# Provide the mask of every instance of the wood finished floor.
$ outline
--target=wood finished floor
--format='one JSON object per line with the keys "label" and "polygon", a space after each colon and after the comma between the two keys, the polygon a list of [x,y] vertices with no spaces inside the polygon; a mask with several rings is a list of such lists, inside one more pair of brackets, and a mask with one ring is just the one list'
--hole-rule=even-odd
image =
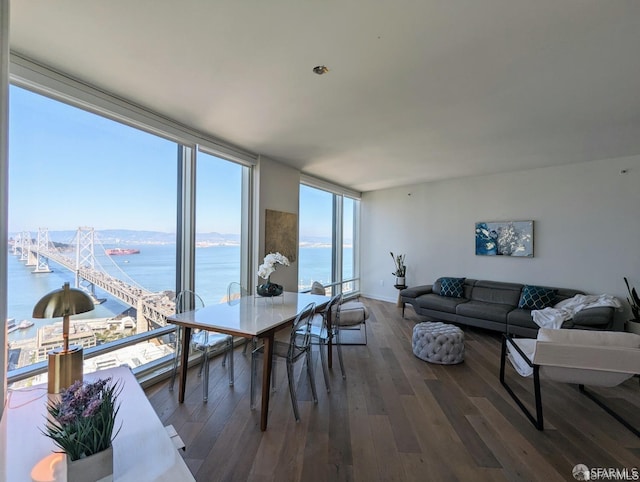
{"label": "wood finished floor", "polygon": [[[362,298],[370,309],[367,346],[344,346],[347,380],[342,380],[336,358],[331,380],[331,393],[326,393],[318,353],[314,351],[314,368],[319,402],[314,406],[303,362],[296,364],[301,422],[295,423],[288,392],[285,366],[279,363],[276,373],[277,387],[271,398],[268,431],[259,430],[259,411],[249,410],[249,360],[238,347],[235,351],[235,387],[229,388],[226,370],[217,358],[211,361],[209,403],[202,403],[202,386],[196,369],[190,369],[185,404],[177,404],[177,393],[169,392],[167,381],[146,389],[149,399],[164,424],[172,424],[186,444],[184,459],[198,481],[342,481],[386,481],[573,480],[572,469],[579,462],[591,467],[640,468],[640,440],[570,385],[542,381],[545,431],[537,431],[515,405],[498,381],[500,335],[465,326],[465,363],[453,366],[432,365],[413,356],[411,346],[412,327],[420,320],[409,307],[404,320],[395,304]],[[636,426],[640,427],[640,391],[637,377],[613,389],[593,389]],[[516,392],[532,400],[532,383],[516,375],[509,366],[508,377]]]}

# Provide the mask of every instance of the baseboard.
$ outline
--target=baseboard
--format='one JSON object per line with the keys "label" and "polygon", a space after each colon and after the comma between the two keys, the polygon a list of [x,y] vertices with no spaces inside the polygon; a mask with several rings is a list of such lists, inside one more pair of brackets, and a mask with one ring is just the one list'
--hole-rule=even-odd
{"label": "baseboard", "polygon": [[393,303],[395,304],[397,301],[397,297],[384,297],[377,295],[361,292],[360,295],[361,297],[370,298],[375,300],[388,302]]}

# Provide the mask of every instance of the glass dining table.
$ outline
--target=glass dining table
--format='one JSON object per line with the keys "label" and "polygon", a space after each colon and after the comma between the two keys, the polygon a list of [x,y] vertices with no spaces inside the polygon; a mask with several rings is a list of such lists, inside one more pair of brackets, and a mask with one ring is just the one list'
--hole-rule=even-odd
{"label": "glass dining table", "polygon": [[179,377],[178,402],[184,403],[189,352],[189,344],[192,328],[218,332],[251,339],[256,337],[262,340],[264,348],[261,401],[260,428],[264,432],[267,428],[273,352],[274,335],[277,331],[291,325],[297,314],[310,303],[316,303],[316,310],[321,311],[331,299],[327,296],[293,292],[285,292],[280,296],[269,298],[257,296],[244,296],[240,298],[169,316],[167,321],[178,326],[183,330]]}

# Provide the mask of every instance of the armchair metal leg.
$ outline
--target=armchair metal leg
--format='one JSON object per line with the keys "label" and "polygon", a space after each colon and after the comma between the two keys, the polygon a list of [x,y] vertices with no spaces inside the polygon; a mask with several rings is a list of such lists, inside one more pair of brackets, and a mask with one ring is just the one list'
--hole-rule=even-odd
{"label": "armchair metal leg", "polygon": [[634,427],[617,413],[592,394],[585,389],[584,385],[580,384],[579,387],[579,391],[588,397],[629,430],[638,437],[640,438],[640,431]]}
{"label": "armchair metal leg", "polygon": [[[523,403],[508,385],[505,380],[505,374],[506,354],[507,348],[506,344],[509,340],[515,348],[520,351],[518,347],[505,336],[503,336],[501,351],[500,374],[500,382],[512,398],[534,426],[541,431],[544,429],[542,405],[541,396],[539,374],[539,367],[533,364],[534,391],[536,410],[536,417],[534,417]],[[522,352],[521,354],[525,359],[527,358]]]}

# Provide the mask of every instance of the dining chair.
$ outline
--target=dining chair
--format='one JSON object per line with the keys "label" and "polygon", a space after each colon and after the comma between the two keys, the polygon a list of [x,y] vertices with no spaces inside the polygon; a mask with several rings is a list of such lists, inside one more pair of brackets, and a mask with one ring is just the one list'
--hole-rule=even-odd
{"label": "dining chair", "polygon": [[[336,345],[366,345],[368,341],[367,338],[367,325],[366,321],[369,317],[369,310],[362,302],[353,300],[343,301],[341,305],[341,310],[339,322],[340,327],[343,331],[352,330],[364,331],[364,342],[354,342],[350,341],[345,344],[344,340],[338,343],[336,339]],[[312,294],[320,294],[324,295],[327,289],[320,283],[314,280],[310,292]],[[343,369],[343,378],[347,378],[346,377]],[[337,352],[341,357],[341,351]]]}
{"label": "dining chair", "polygon": [[316,281],[315,280],[312,284],[310,292],[311,294],[326,295],[326,289],[320,282]]}
{"label": "dining chair", "polygon": [[[227,358],[229,361],[228,373],[229,377],[229,386],[234,386],[233,340],[233,336],[205,330],[194,330],[191,336],[190,345],[191,349],[202,352],[201,363],[197,376],[201,377],[204,370],[203,389],[203,401],[208,402],[209,362],[210,355],[215,351],[224,350],[224,357],[222,363],[222,367],[226,366]],[[176,313],[199,309],[205,305],[201,297],[193,291],[189,290],[183,290],[176,296],[175,303],[175,309]],[[177,330],[175,354],[174,359],[171,379],[168,390],[173,391],[178,365],[180,359],[182,346],[181,339],[183,329]]]}
{"label": "dining chair", "polygon": [[[242,298],[248,296],[248,291],[238,282],[230,282],[227,288],[227,295],[226,302],[230,305],[238,304]],[[244,341],[244,345],[242,354],[246,356],[247,348],[251,342],[251,344],[253,349],[255,349],[257,345],[257,338],[254,337],[252,340],[246,339]]]}
{"label": "dining chair", "polygon": [[[307,371],[312,391],[314,403],[318,402],[311,355],[310,333],[313,316],[315,312],[315,303],[310,303],[301,310],[295,317],[288,342],[273,340],[273,359],[282,359],[286,361],[288,381],[290,396],[296,421],[300,420],[293,369],[295,362],[304,357],[306,361]],[[250,397],[251,408],[255,409],[255,392],[257,360],[264,357],[264,345],[252,350],[251,370]]]}
{"label": "dining chair", "polygon": [[[328,342],[334,338],[337,334],[338,326],[334,325],[340,318],[340,309],[342,302],[342,294],[334,295],[321,313],[317,313],[314,315],[310,331],[311,342],[318,345],[319,349],[325,384],[328,393],[330,390],[330,386],[328,373],[327,356],[324,351],[328,349]],[[338,351],[342,372],[344,378],[344,369],[340,349],[338,346]],[[330,324],[332,329],[327,329]]]}

